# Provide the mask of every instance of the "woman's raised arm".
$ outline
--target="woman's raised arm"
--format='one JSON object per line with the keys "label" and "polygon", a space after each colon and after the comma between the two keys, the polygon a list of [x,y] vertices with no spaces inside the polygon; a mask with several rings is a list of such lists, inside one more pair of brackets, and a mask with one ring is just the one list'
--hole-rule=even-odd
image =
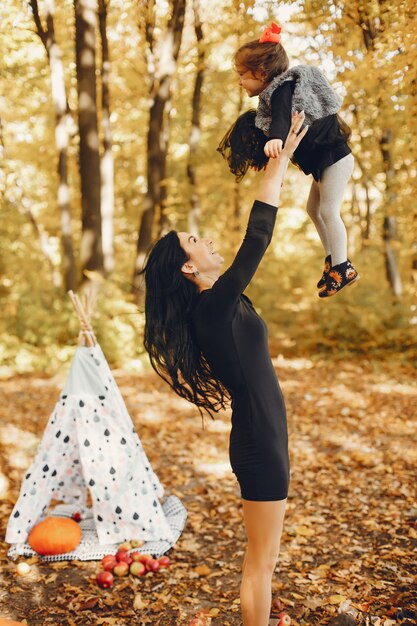
{"label": "woman's raised arm", "polygon": [[241,293],[246,289],[266,251],[271,239],[274,227],[281,186],[288,164],[289,159],[307,131],[307,127],[299,134],[297,134],[304,120],[304,113],[293,115],[293,121],[283,150],[278,158],[269,160],[264,174],[250,215],[244,240],[232,264],[219,278],[214,284],[210,291],[215,303],[224,310],[232,306]]}

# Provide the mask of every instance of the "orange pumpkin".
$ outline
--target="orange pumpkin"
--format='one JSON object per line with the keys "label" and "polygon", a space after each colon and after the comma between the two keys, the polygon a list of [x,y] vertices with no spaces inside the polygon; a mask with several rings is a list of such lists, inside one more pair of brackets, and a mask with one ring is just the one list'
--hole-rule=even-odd
{"label": "orange pumpkin", "polygon": [[81,541],[82,533],[80,525],[70,518],[48,517],[33,527],[29,535],[28,541],[31,548],[41,555],[55,555],[69,552],[75,549]]}

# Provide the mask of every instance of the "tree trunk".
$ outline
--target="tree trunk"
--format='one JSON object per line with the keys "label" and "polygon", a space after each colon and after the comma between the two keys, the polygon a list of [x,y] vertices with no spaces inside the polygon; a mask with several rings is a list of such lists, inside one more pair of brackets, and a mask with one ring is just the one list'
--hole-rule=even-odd
{"label": "tree trunk", "polygon": [[375,40],[378,33],[378,25],[376,24],[376,20],[368,15],[366,3],[358,2],[357,10],[358,8],[359,25],[361,29],[362,34],[365,47],[368,52],[375,50]]}
{"label": "tree trunk", "polygon": [[[385,176],[386,202],[385,200],[386,213],[383,225],[383,238],[385,245],[385,261],[387,277],[393,293],[395,297],[400,298],[402,294],[402,283],[397,266],[397,253],[392,245],[392,241],[396,234],[396,221],[394,217],[390,215],[391,210],[396,200],[396,195],[393,185],[395,174],[391,151],[392,135],[392,129],[383,129],[380,141],[380,146],[384,168]],[[358,7],[359,22],[362,32],[365,47],[368,53],[375,51],[375,41],[384,28],[383,12],[379,12],[378,18],[369,16],[367,12],[368,8],[365,4],[359,2]],[[384,102],[380,99],[378,103],[380,114],[380,119],[383,119],[384,106]],[[378,3],[382,6],[382,2]]]}
{"label": "tree trunk", "polygon": [[[34,230],[35,235],[38,240],[40,249],[45,258],[50,271],[52,283],[54,287],[58,288],[62,287],[62,277],[53,260],[53,254],[48,235],[39,225],[30,207],[30,203],[24,194],[24,188],[19,178],[15,177],[15,187],[18,192],[17,195],[15,189],[11,200],[9,199],[7,191],[8,187],[7,183],[8,177],[6,173],[4,175],[4,185],[1,189],[2,196],[4,196],[4,200],[8,202],[24,215],[30,222]],[[0,168],[3,160],[6,162],[6,153],[3,135],[3,124],[1,116],[0,119]]]}
{"label": "tree trunk", "polygon": [[[370,239],[372,222],[371,203],[369,192],[370,182],[368,174],[365,166],[360,155],[364,152],[366,148],[363,144],[364,141],[361,137],[361,145],[358,151],[359,154],[355,154],[355,161],[361,172],[361,186],[364,191],[366,203],[365,212],[365,229],[361,228],[362,248],[365,246],[366,242]],[[353,108],[353,115],[358,127],[359,127],[359,115],[356,105]],[[359,211],[362,218],[362,213],[359,208]]]}
{"label": "tree trunk", "polygon": [[79,133],[80,137],[79,160],[81,183],[82,207],[82,233],[80,254],[81,266],[84,280],[86,270],[104,273],[103,261],[101,223],[101,186],[99,144],[96,95],[96,74],[95,51],[96,35],[95,28],[97,12],[96,0],[74,0],[76,37],[76,57]]}
{"label": "tree trunk", "polygon": [[199,237],[199,227],[201,216],[201,204],[196,179],[196,170],[195,166],[198,148],[201,136],[201,95],[205,69],[205,57],[204,36],[200,16],[200,0],[193,0],[194,25],[198,49],[197,68],[192,101],[192,114],[191,129],[189,139],[189,155],[187,167],[187,175],[190,187],[190,196],[191,208],[188,215],[188,230]]}
{"label": "tree trunk", "polygon": [[385,245],[385,261],[387,278],[394,294],[399,299],[402,295],[403,291],[401,278],[397,266],[397,255],[395,250],[392,245],[392,241],[396,236],[396,221],[394,217],[385,216],[383,226],[383,234]]}
{"label": "tree trunk", "polygon": [[395,176],[395,171],[393,166],[390,146],[392,139],[392,131],[387,129],[383,133],[380,142],[382,156],[384,167],[386,183],[386,213],[383,224],[383,238],[385,245],[385,261],[387,278],[395,297],[400,298],[403,292],[401,277],[398,271],[397,262],[397,253],[392,243],[396,236],[396,218],[390,215],[391,210],[396,201],[396,194],[393,188],[393,184]]}
{"label": "tree trunk", "polygon": [[114,162],[112,150],[112,136],[110,118],[110,68],[109,51],[107,35],[107,9],[109,4],[109,0],[99,0],[99,26],[101,42],[102,56],[101,74],[102,92],[102,117],[103,141],[103,152],[101,162],[101,206],[102,228],[102,240],[104,264],[105,273],[110,273],[114,268]]}
{"label": "tree trunk", "polygon": [[366,179],[362,184],[365,191],[366,203],[366,224],[365,229],[362,236],[364,241],[368,241],[371,236],[371,202],[369,192],[369,187],[368,182]]}
{"label": "tree trunk", "polygon": [[[172,0],[170,4],[171,8],[171,15],[167,27],[161,34],[157,44],[154,40],[155,17],[154,6],[154,0],[149,0],[142,2],[146,11],[144,29],[148,48],[147,53],[148,70],[150,82],[150,116],[147,140],[147,191],[144,201],[144,208],[140,223],[133,283],[133,289],[139,300],[140,296],[142,281],[138,273],[142,269],[145,257],[151,243],[155,217],[157,213],[163,213],[166,194],[166,173],[167,139],[165,109],[170,98],[172,81],[176,69],[183,29],[186,0]],[[160,224],[164,223],[162,218]]]}
{"label": "tree trunk", "polygon": [[55,36],[54,19],[55,8],[53,0],[47,0],[46,5],[47,14],[46,23],[46,30],[43,28],[39,13],[37,0],[29,0],[32,10],[37,32],[45,48],[49,63],[51,76],[52,96],[55,108],[56,121],[55,128],[55,139],[58,156],[58,205],[60,216],[61,225],[62,271],[66,290],[75,290],[77,283],[77,273],[73,243],[69,182],[68,184],[69,111],[62,59],[62,53]]}
{"label": "tree trunk", "polygon": [[21,210],[28,219],[34,230],[35,235],[39,242],[40,249],[47,262],[50,272],[53,286],[57,288],[62,288],[62,278],[59,271],[59,267],[54,265],[53,254],[48,235],[39,225],[30,207],[28,199],[23,196],[23,189],[20,187],[21,195],[20,204]]}
{"label": "tree trunk", "polygon": [[[365,208],[365,227],[363,230],[361,227],[362,249],[371,236],[372,218],[372,211],[371,213],[372,206],[371,199],[369,193],[369,189],[370,183],[368,175],[365,167],[360,157],[356,155],[355,158],[356,163],[359,168],[361,172],[361,186],[364,192],[366,205]],[[362,213],[359,208],[359,212],[362,220]],[[354,183],[354,189],[356,187]]]}

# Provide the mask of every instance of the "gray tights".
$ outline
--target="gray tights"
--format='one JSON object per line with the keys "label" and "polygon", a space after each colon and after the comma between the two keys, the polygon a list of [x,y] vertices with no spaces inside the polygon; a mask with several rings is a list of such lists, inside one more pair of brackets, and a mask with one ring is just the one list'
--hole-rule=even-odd
{"label": "gray tights", "polygon": [[313,181],[307,203],[307,212],[316,227],[327,256],[331,254],[333,267],[347,260],[347,231],[340,214],[343,197],[349,180],[352,174],[354,165],[354,156],[349,154],[325,169],[319,182]]}

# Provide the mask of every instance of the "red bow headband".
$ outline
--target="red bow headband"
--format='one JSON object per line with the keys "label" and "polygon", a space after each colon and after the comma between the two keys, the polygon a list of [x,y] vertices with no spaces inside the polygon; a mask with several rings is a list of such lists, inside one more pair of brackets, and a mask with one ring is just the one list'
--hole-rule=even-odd
{"label": "red bow headband", "polygon": [[270,27],[267,27],[263,32],[258,42],[269,42],[280,43],[281,37],[280,33],[282,29],[276,22],[272,22]]}

